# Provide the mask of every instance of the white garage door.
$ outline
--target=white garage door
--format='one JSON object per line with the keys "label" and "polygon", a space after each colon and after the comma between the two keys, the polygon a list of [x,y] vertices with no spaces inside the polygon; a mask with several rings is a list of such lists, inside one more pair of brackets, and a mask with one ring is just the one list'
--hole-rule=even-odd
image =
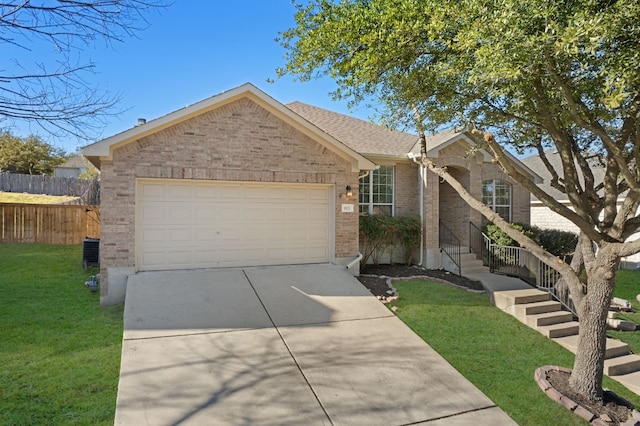
{"label": "white garage door", "polygon": [[136,239],[137,269],[152,270],[312,263],[327,262],[332,258],[333,234],[333,216],[332,187],[325,185],[246,183],[240,182],[204,182],[165,180],[139,180],[137,188]]}

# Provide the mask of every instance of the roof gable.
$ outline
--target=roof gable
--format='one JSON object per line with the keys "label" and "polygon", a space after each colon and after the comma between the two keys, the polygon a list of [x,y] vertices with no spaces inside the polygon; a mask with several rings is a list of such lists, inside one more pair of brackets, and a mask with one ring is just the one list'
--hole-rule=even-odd
{"label": "roof gable", "polygon": [[83,155],[89,159],[99,169],[102,160],[111,160],[115,149],[207,112],[223,106],[242,98],[249,98],[273,114],[335,153],[351,162],[353,171],[375,169],[375,164],[370,161],[348,146],[284,106],[251,84],[247,83],[236,88],[211,97],[192,105],[186,107],[90,145],[83,148]]}

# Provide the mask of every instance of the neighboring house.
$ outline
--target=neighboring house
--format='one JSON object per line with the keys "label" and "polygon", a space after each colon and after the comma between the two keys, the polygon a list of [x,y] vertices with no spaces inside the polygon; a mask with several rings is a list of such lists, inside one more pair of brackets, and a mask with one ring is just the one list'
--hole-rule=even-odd
{"label": "neighboring house", "polygon": [[[423,218],[424,234],[420,262],[432,269],[443,265],[438,236],[440,219],[467,247],[470,221],[480,225],[480,215],[470,209],[450,186],[430,172],[425,172],[412,159],[419,151],[416,136],[390,130],[356,119],[300,103],[283,105],[249,83],[85,147],[83,154],[101,171],[101,304],[123,302],[127,276],[137,271],[331,262],[349,264],[358,273],[358,212],[399,215],[416,214]],[[460,180],[473,195],[483,199],[514,221],[529,221],[529,193],[506,176],[483,150],[467,156],[472,140],[465,132],[449,132],[429,137],[428,153]],[[521,166],[533,179],[537,176]]]}
{"label": "neighboring house", "polygon": [[[530,198],[531,206],[531,225],[537,226],[544,229],[556,229],[579,233],[579,228],[572,222],[566,218],[552,211],[547,207],[532,194]],[[536,154],[522,160],[523,163],[537,174],[544,178],[544,182],[537,185],[543,190],[550,195],[556,200],[573,210],[566,194],[554,188],[550,185],[551,175],[538,155]],[[562,169],[560,156],[556,150],[550,150],[545,152],[547,158],[555,170],[562,176]],[[604,168],[595,157],[592,160],[591,169],[596,182],[601,182],[604,176]],[[640,254],[636,254],[622,259],[621,264],[621,268],[636,268],[640,266]],[[635,234],[629,239],[634,240],[640,237],[640,234]],[[579,178],[582,182],[582,173],[578,167]],[[618,198],[618,205],[621,205],[623,198]]]}
{"label": "neighboring house", "polygon": [[66,177],[77,178],[87,167],[84,159],[81,155],[77,155],[70,158],[59,166],[54,168],[54,177]]}

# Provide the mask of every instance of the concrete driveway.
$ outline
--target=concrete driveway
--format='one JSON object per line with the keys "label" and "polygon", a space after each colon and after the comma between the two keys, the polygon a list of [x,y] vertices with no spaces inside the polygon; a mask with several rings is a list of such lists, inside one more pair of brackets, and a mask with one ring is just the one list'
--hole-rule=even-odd
{"label": "concrete driveway", "polygon": [[115,425],[301,425],[397,425],[418,424],[441,425],[514,425],[513,421],[398,319],[341,266],[313,265],[138,273],[128,279],[124,319],[124,338]]}

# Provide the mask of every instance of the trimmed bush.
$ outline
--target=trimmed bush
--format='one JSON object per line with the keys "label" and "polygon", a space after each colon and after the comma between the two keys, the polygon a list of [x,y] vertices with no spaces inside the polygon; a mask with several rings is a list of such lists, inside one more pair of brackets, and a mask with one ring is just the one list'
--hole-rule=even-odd
{"label": "trimmed bush", "polygon": [[[512,223],[511,226],[515,229],[523,233],[533,240],[547,251],[555,256],[560,257],[570,262],[570,258],[574,251],[578,241],[578,235],[572,232],[554,229],[542,229],[536,226],[532,227],[526,224]],[[519,244],[512,239],[493,223],[488,223],[483,226],[483,232],[491,239],[494,244],[519,247]]]}
{"label": "trimmed bush", "polygon": [[419,246],[421,235],[421,224],[419,216],[412,216],[394,217],[379,215],[368,215],[359,217],[360,240],[363,257],[363,263],[366,264],[370,260],[375,264],[379,264],[380,259],[385,252],[389,251],[391,256],[391,263],[393,260],[393,249],[397,246],[402,247],[405,255],[404,259],[407,264],[411,264],[413,259],[413,253]]}

